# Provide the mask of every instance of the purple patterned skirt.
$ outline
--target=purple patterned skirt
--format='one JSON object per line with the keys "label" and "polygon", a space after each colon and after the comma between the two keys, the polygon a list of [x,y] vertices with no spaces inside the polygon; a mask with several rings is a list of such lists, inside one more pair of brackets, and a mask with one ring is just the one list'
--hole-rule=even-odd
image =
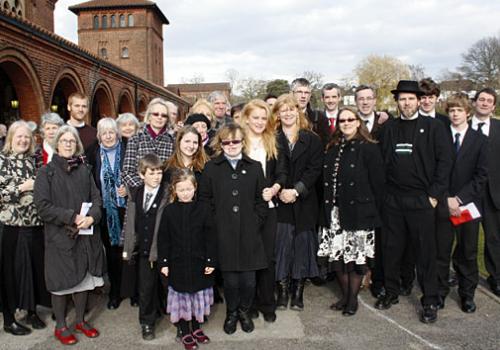
{"label": "purple patterned skirt", "polygon": [[208,316],[210,313],[210,307],[214,302],[213,293],[213,289],[212,287],[204,289],[194,293],[183,293],[175,291],[172,287],[168,286],[167,311],[170,315],[170,319],[172,323],[177,323],[181,319],[189,321],[194,317],[200,323],[204,322],[204,316]]}

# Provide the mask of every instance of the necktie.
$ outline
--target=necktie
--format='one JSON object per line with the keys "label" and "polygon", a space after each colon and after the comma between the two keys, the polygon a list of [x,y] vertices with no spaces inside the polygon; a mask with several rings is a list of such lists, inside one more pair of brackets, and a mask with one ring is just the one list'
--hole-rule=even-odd
{"label": "necktie", "polygon": [[479,123],[478,124],[478,131],[485,135],[483,130],[482,129],[482,128],[485,124],[485,122],[481,122]]}
{"label": "necktie", "polygon": [[331,133],[333,133],[335,130],[335,118],[329,118],[329,125]]}
{"label": "necktie", "polygon": [[455,133],[455,140],[454,144],[456,152],[458,153],[458,152],[460,148],[460,133]]}
{"label": "necktie", "polygon": [[143,208],[145,212],[147,211],[149,203],[153,195],[152,193],[148,192],[147,194],[146,192],[146,197],[144,203]]}

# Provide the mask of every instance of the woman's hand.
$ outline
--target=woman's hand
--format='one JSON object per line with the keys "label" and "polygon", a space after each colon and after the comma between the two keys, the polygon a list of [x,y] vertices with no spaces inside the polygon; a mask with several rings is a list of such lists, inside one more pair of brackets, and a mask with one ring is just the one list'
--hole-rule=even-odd
{"label": "woman's hand", "polygon": [[32,191],[34,188],[34,180],[30,178],[31,179],[29,179],[22,183],[19,187],[20,192]]}
{"label": "woman's hand", "polygon": [[454,197],[449,197],[447,200],[449,212],[450,212],[450,215],[455,216],[457,217],[461,215],[461,212],[459,208],[460,204],[456,198]]}
{"label": "woman's hand", "polygon": [[212,274],[214,270],[214,268],[212,267],[205,267],[204,272],[207,275]]}
{"label": "woman's hand", "polygon": [[165,267],[161,268],[160,272],[165,276],[168,277],[169,273],[169,269],[168,267]]}
{"label": "woman's hand", "polygon": [[124,197],[127,196],[127,191],[125,185],[122,184],[119,188],[118,186],[117,192],[120,197]]}
{"label": "woman's hand", "polygon": [[[90,216],[86,216],[78,222],[75,222],[77,226],[78,229],[88,229],[94,222],[94,218]],[[78,216],[82,217],[79,215],[78,215]]]}
{"label": "woman's hand", "polygon": [[296,190],[294,189],[285,189],[281,191],[279,197],[281,201],[287,204],[295,202],[297,197],[296,194]]}

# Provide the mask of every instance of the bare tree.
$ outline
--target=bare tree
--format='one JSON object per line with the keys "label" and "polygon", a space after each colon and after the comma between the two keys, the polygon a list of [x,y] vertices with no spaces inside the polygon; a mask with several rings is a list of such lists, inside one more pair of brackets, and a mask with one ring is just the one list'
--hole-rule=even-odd
{"label": "bare tree", "polygon": [[410,71],[410,79],[413,80],[419,81],[425,78],[427,75],[425,72],[425,68],[423,65],[419,64],[414,64],[416,65],[408,65],[408,67]]}
{"label": "bare tree", "polygon": [[205,79],[202,73],[196,73],[190,78],[188,78],[182,77],[181,80],[183,83],[196,84],[204,83]]}
{"label": "bare tree", "polygon": [[471,46],[462,56],[463,61],[461,67],[460,65],[459,70],[466,78],[471,80],[479,86],[488,86],[494,88],[500,88],[500,36],[496,37],[489,37],[481,39]]}

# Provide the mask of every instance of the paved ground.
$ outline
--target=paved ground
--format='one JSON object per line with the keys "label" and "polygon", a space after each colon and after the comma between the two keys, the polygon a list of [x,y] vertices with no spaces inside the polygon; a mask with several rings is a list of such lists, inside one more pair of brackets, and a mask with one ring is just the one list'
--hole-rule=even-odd
{"label": "paved ground", "polygon": [[[203,349],[253,349],[291,350],[296,349],[446,349],[500,349],[500,300],[483,287],[478,288],[476,299],[478,309],[475,314],[467,315],[461,312],[458,306],[456,291],[447,299],[446,308],[440,312],[438,322],[433,325],[425,325],[418,321],[418,296],[416,291],[411,297],[401,297],[399,304],[386,311],[381,312],[373,308],[374,300],[367,291],[362,291],[360,298],[360,309],[354,317],[345,318],[338,312],[330,311],[328,307],[338,293],[334,282],[322,287],[318,287],[310,285],[306,287],[306,306],[303,312],[287,311],[278,311],[278,319],[274,324],[265,323],[261,317],[256,322],[256,330],[249,335],[239,330],[231,336],[224,334],[222,328],[225,311],[224,306],[218,305],[214,307],[208,323],[204,326],[205,331],[212,339],[212,344],[199,346]],[[103,296],[93,296],[93,301],[96,305],[91,313],[90,320],[101,332],[101,337],[94,339],[87,339],[80,335],[80,342],[70,349],[152,349],[182,349],[183,347],[175,342],[175,329],[166,318],[157,325],[157,338],[151,342],[142,341],[137,320],[137,309],[130,307],[128,301],[124,301],[118,310],[109,311],[105,308],[106,300]],[[50,314],[46,311],[41,314],[50,326],[46,330],[32,332],[31,336],[15,337],[0,331],[0,349],[33,349],[39,350],[68,348],[58,344],[52,334],[54,323],[50,319]]]}

